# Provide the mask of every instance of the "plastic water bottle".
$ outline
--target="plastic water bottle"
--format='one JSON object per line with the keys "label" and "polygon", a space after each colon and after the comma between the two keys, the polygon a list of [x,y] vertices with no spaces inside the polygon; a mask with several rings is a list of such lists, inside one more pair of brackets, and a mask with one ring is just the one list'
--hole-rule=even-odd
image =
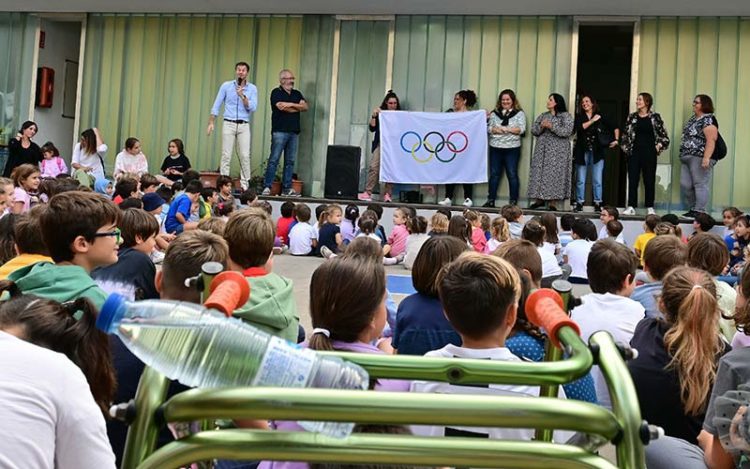
{"label": "plastic water bottle", "polygon": [[[321,357],[312,350],[302,348],[253,327],[235,318],[228,318],[220,312],[190,303],[162,300],[131,302],[114,293],[105,301],[97,320],[97,327],[107,333],[116,334],[135,355],[145,363],[171,379],[175,379],[188,386],[202,388],[242,386],[298,387],[341,389],[367,389],[369,381],[368,373],[359,366],[334,357]],[[351,434],[354,424],[334,422],[298,422],[307,430],[342,438]]]}

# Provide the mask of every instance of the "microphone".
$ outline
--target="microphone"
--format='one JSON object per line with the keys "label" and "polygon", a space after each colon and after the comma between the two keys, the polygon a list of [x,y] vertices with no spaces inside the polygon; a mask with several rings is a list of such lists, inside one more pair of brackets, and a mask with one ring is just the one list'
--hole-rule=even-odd
{"label": "microphone", "polygon": [[242,86],[242,78],[240,78],[238,77],[236,81],[237,83],[237,87]]}

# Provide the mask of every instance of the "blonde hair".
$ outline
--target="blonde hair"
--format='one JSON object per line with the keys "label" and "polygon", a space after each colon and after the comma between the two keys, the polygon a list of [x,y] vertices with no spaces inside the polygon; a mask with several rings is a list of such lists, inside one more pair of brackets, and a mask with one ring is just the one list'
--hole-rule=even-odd
{"label": "blonde hair", "polygon": [[660,307],[670,328],[664,336],[664,345],[672,357],[668,367],[675,370],[679,377],[682,403],[686,413],[690,415],[698,415],[705,411],[709,395],[716,375],[717,357],[724,347],[719,333],[718,324],[720,312],[717,300],[716,286],[711,276],[702,270],[684,266],[673,269],[664,277]]}
{"label": "blonde hair", "polygon": [[448,229],[449,222],[448,217],[441,213],[437,212],[431,218],[430,223],[432,227],[432,231],[438,233],[447,233]]}
{"label": "blonde hair", "polygon": [[327,208],[322,212],[318,221],[319,227],[328,222],[328,218],[337,211],[343,214],[343,210],[341,206],[336,204],[331,204],[325,207]]}
{"label": "blonde hair", "polygon": [[492,220],[491,230],[491,234],[493,238],[501,242],[507,242],[510,238],[509,224],[506,218],[499,216]]}
{"label": "blonde hair", "polygon": [[466,220],[470,223],[472,223],[478,220],[480,220],[480,216],[478,212],[473,210],[467,210],[464,210],[463,215]]}

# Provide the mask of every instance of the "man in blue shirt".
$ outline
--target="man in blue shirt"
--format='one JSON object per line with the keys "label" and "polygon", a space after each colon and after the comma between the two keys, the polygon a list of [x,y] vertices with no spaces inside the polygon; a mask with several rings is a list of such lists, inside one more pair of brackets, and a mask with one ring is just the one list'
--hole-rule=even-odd
{"label": "man in blue shirt", "polygon": [[231,158],[234,148],[238,147],[241,175],[241,184],[243,189],[247,189],[250,176],[250,146],[251,136],[249,123],[251,115],[257,108],[257,87],[247,81],[250,66],[245,62],[238,62],[235,67],[236,80],[224,82],[220,87],[211,111],[207,132],[209,136],[214,130],[215,119],[219,112],[220,106],[224,105],[222,132],[222,153],[220,169],[220,174],[229,176]]}
{"label": "man in blue shirt", "polygon": [[300,195],[293,190],[291,185],[298,145],[298,138],[300,131],[300,113],[308,110],[308,106],[301,92],[294,88],[294,76],[291,70],[283,69],[279,73],[280,86],[272,91],[270,98],[272,113],[272,144],[265,177],[263,195],[270,195],[270,188],[274,179],[282,151],[284,152],[284,164],[282,184],[282,195],[295,197]]}

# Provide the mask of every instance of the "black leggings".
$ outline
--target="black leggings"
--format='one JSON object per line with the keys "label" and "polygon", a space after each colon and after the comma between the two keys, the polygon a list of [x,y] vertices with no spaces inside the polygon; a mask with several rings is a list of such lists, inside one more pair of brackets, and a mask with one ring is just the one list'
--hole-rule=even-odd
{"label": "black leggings", "polygon": [[629,181],[628,192],[628,206],[637,207],[638,193],[638,189],[641,173],[643,174],[644,187],[645,191],[645,207],[654,207],[655,189],[655,180],[657,161],[656,151],[645,151],[634,148],[633,152],[628,161],[628,177]]}
{"label": "black leggings", "polygon": [[[466,198],[473,199],[473,184],[463,184],[464,197]],[[452,199],[454,198],[456,184],[446,184],[446,197]]]}

